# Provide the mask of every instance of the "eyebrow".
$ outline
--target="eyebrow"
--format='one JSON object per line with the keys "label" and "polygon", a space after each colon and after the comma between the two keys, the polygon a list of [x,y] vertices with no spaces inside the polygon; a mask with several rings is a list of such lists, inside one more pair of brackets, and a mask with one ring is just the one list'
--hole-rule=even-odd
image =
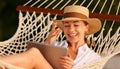
{"label": "eyebrow", "polygon": [[75,22],[79,22],[81,20],[74,20],[76,21],[72,21]]}
{"label": "eyebrow", "polygon": [[[71,22],[76,23],[74,22],[79,22],[79,20],[72,20],[74,21],[70,21]],[[69,21],[65,21],[62,22],[65,23],[69,23]]]}

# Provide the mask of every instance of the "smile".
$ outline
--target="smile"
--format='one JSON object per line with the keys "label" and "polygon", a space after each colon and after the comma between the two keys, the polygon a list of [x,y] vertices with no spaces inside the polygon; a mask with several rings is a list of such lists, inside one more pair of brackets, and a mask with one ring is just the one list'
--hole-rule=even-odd
{"label": "smile", "polygon": [[74,37],[78,34],[68,34],[69,37]]}

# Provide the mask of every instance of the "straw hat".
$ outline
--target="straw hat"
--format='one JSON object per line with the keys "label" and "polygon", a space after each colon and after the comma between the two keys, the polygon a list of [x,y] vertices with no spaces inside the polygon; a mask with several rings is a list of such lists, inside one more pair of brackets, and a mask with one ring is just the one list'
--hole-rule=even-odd
{"label": "straw hat", "polygon": [[63,31],[63,27],[62,22],[64,21],[77,20],[81,20],[85,21],[89,24],[90,28],[89,29],[89,33],[87,35],[93,34],[99,31],[101,27],[101,21],[99,19],[95,18],[89,18],[89,10],[85,7],[77,5],[73,5],[65,7],[63,15],[63,19],[61,20],[56,20],[58,23],[58,27],[60,27]]}

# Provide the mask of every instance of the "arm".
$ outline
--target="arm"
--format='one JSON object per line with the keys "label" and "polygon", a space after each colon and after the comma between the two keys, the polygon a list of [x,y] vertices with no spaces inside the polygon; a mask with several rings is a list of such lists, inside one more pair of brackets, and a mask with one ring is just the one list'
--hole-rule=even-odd
{"label": "arm", "polygon": [[55,20],[52,26],[52,28],[48,37],[45,42],[45,44],[50,44],[54,41],[55,41],[57,37],[60,33],[62,30],[61,29],[57,27],[57,22]]}

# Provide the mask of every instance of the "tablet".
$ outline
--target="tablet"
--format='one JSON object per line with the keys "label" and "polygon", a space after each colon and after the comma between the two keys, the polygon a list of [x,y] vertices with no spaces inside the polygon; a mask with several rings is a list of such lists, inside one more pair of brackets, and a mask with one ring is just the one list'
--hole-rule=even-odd
{"label": "tablet", "polygon": [[[62,48],[57,46],[46,45],[41,43],[33,42],[27,42],[28,46],[28,49],[34,47],[38,48],[47,61],[49,62],[54,69],[64,69],[59,65],[58,61],[61,56],[65,56],[66,55],[67,57],[67,49],[66,48]],[[38,57],[38,59],[39,59],[39,58]]]}

